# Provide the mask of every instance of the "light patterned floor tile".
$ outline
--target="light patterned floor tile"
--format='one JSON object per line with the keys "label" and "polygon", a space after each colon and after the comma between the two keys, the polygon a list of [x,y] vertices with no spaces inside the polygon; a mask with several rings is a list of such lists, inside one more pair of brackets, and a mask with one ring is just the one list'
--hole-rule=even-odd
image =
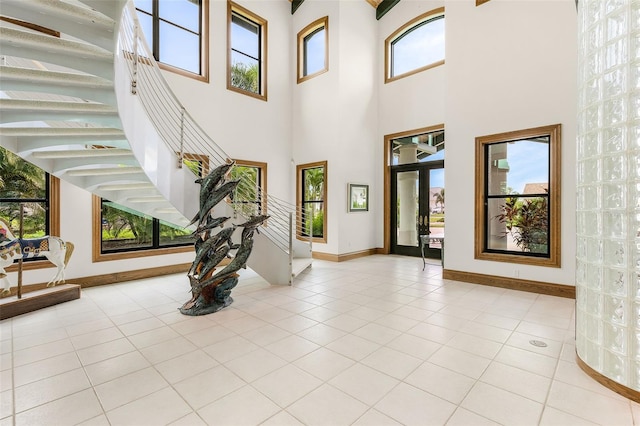
{"label": "light patterned floor tile", "polygon": [[355,363],[355,361],[328,349],[325,348],[321,348],[295,361],[294,364],[304,370],[321,379],[326,381],[348,368]]}
{"label": "light patterned floor tile", "polygon": [[551,384],[551,379],[521,369],[497,362],[492,362],[481,377],[480,381],[528,398],[540,403],[544,403],[547,397]]}
{"label": "light patterned floor tile", "polygon": [[219,365],[210,369],[197,374],[173,385],[176,390],[189,405],[195,409],[199,409],[208,404],[246,385],[247,383],[223,365]]}
{"label": "light patterned floor tile", "polygon": [[340,390],[354,397],[368,405],[372,406],[400,382],[398,380],[364,365],[358,363],[332,378],[328,383]]}
{"label": "light patterned floor tile", "polygon": [[360,361],[361,363],[400,380],[402,380],[421,364],[422,360],[394,349],[387,347],[381,347]]}
{"label": "light patterned floor tile", "polygon": [[33,425],[46,426],[67,425],[80,423],[102,414],[102,409],[96,396],[92,389],[89,389],[61,398],[18,414],[15,417],[15,426],[29,426]]}
{"label": "light patterned floor tile", "polygon": [[308,393],[322,384],[322,381],[310,374],[290,364],[288,364],[252,382],[252,386],[258,390],[271,400],[277,403],[280,407],[285,408]]}
{"label": "light patterned floor tile", "polygon": [[153,393],[170,385],[154,368],[146,368],[118,378],[95,387],[95,390],[102,405],[105,411],[108,411]]}
{"label": "light patterned floor tile", "polygon": [[281,358],[262,348],[227,362],[224,365],[237,375],[247,382],[251,382],[285,365],[287,362]]}
{"label": "light patterned floor tile", "polygon": [[475,383],[475,380],[462,374],[456,372],[434,364],[427,361],[422,364],[403,381],[407,383],[455,404],[459,404],[464,398]]}
{"label": "light patterned floor tile", "polygon": [[329,385],[326,384],[316,389],[287,408],[287,411],[304,424],[309,426],[318,425],[344,425],[352,423],[368,410],[368,406],[343,392]]}
{"label": "light patterned floor tile", "polygon": [[280,407],[252,387],[247,385],[204,407],[198,410],[200,417],[208,424],[213,425],[217,424],[222,425],[256,425],[261,423],[280,411]]}
{"label": "light patterned floor tile", "polygon": [[107,412],[107,416],[112,426],[121,425],[155,425],[168,424],[185,416],[192,411],[186,402],[172,388],[168,387]]}
{"label": "light patterned floor tile", "polygon": [[461,404],[462,407],[482,416],[502,424],[529,424],[534,425],[538,423],[542,413],[543,405],[534,401],[484,383],[478,381]]}
{"label": "light patterned floor tile", "polygon": [[207,370],[217,365],[219,363],[202,350],[195,350],[155,365],[155,367],[169,383],[174,384],[185,379]]}
{"label": "light patterned floor tile", "polygon": [[[525,424],[562,425],[599,424],[629,426],[640,416],[640,406],[596,383],[576,365],[574,335],[575,301],[442,279],[442,268],[436,259],[423,272],[421,259],[392,255],[375,255],[339,263],[318,260],[290,286],[271,286],[251,270],[241,270],[241,281],[233,291],[235,304],[216,313],[198,317],[183,316],[175,309],[185,300],[184,274],[83,289],[83,298],[0,322],[0,426],[77,424],[87,426],[164,424],[180,426],[217,425],[381,425],[408,424],[466,425]],[[546,341],[547,348],[531,346],[531,339]],[[157,294],[149,296],[148,286],[153,285]],[[13,420],[13,406],[20,411]]]}
{"label": "light patterned floor tile", "polygon": [[384,397],[381,401],[376,404],[374,408],[387,416],[402,424],[408,425],[437,424],[444,424],[454,411],[456,409],[456,405],[435,396],[405,383],[401,383]]}
{"label": "light patterned floor tile", "polygon": [[92,387],[82,367],[67,372],[21,386],[15,388],[15,411],[19,413],[49,402],[75,393]]}

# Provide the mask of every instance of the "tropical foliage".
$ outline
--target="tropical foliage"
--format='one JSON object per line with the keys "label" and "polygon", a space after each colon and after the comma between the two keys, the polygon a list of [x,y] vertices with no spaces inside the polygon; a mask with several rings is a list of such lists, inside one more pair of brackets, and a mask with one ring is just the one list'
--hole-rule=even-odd
{"label": "tropical foliage", "polygon": [[0,205],[0,217],[10,224],[14,235],[18,235],[19,228],[20,204],[24,204],[23,235],[26,239],[44,236],[48,231],[46,227],[47,202],[46,183],[48,175],[36,166],[23,160],[18,156],[0,147]]}
{"label": "tropical foliage", "polygon": [[254,93],[259,93],[259,72],[258,63],[250,66],[241,62],[236,62],[231,67],[231,86]]}
{"label": "tropical foliage", "polygon": [[303,220],[304,232],[308,234],[309,222],[309,217],[311,219],[312,237],[324,237],[324,205],[323,201],[324,193],[324,184],[325,178],[324,171],[324,167],[316,167],[303,170],[303,184],[305,209],[305,217]]}
{"label": "tropical foliage", "polygon": [[242,166],[237,165],[231,169],[230,179],[241,179],[240,183],[234,192],[233,201],[238,211],[246,217],[260,214],[259,188],[259,182],[258,177],[259,171],[258,167]]}
{"label": "tropical foliage", "polygon": [[500,222],[505,224],[506,228],[504,232],[504,236],[510,236],[516,244],[523,252],[538,253],[547,253],[548,247],[548,203],[546,197],[527,198],[523,200],[516,196],[505,198],[505,204],[501,206],[501,213],[496,217]]}

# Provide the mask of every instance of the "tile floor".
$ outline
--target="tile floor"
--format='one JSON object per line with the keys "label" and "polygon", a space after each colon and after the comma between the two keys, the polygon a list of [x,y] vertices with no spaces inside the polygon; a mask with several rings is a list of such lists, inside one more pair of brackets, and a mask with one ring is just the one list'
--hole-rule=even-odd
{"label": "tile floor", "polygon": [[[1,322],[0,426],[9,425],[349,425],[526,425],[625,425],[640,424],[640,406],[610,391],[586,376],[574,363],[574,304],[572,300],[443,280],[440,264],[436,260],[423,271],[421,259],[396,256],[372,256],[341,263],[317,261],[290,287],[269,286],[250,270],[243,271],[241,282],[233,292],[235,303],[219,313],[198,317],[183,316],[175,309],[188,299],[188,280],[181,274],[83,290],[81,299]],[[546,347],[531,346],[530,340],[545,341]]]}

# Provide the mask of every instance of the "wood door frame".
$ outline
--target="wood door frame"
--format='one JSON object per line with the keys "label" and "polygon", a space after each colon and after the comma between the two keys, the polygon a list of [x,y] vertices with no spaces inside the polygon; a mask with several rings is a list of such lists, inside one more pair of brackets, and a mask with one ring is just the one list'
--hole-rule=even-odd
{"label": "wood door frame", "polygon": [[384,181],[383,194],[384,202],[383,213],[384,229],[382,254],[390,254],[390,229],[391,213],[390,209],[391,203],[391,173],[390,173],[392,154],[392,140],[402,137],[406,137],[419,134],[431,132],[444,129],[445,127],[444,123],[434,125],[416,129],[390,134],[384,135],[383,152],[383,177]]}

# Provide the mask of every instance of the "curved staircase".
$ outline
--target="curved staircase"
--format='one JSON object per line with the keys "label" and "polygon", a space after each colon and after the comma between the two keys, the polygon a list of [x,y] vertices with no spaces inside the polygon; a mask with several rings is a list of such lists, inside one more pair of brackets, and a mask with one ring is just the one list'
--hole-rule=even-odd
{"label": "curved staircase", "polygon": [[[121,205],[179,226],[186,226],[198,209],[199,187],[192,172],[181,164],[186,152],[207,159],[211,169],[230,158],[195,122],[173,94],[164,80],[141,34],[133,4],[120,0],[2,0],[0,28],[0,142],[2,146],[57,177]],[[261,193],[270,217],[268,224],[256,238],[249,266],[272,284],[290,284],[296,274],[311,264],[311,244],[294,238],[302,218],[293,205]],[[233,216],[238,224],[246,219],[228,203],[224,215]],[[242,181],[238,188],[241,192],[250,183]]]}

